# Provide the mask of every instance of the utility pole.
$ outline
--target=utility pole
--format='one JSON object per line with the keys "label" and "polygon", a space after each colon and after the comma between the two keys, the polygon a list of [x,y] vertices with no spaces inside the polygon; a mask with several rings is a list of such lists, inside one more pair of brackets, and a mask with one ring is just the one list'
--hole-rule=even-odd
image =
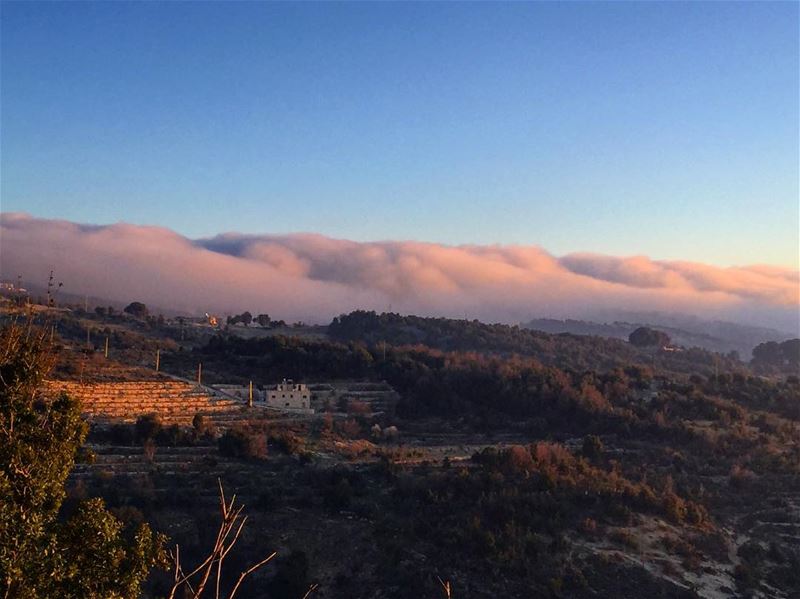
{"label": "utility pole", "polygon": [[156,372],[159,372],[160,366],[160,348],[158,348],[156,353],[156,357],[155,368]]}
{"label": "utility pole", "polygon": [[90,327],[87,327],[87,348],[90,348],[91,346],[90,331],[91,331]]}
{"label": "utility pole", "polygon": [[50,307],[53,305],[52,294],[53,283],[54,275],[51,269],[47,287],[47,306]]}
{"label": "utility pole", "polygon": [[249,383],[249,392],[248,407],[252,407],[253,405],[253,384],[252,379]]}
{"label": "utility pole", "polygon": [[105,339],[104,350],[104,356],[107,360],[108,359],[109,345],[109,339],[107,335]]}
{"label": "utility pole", "polygon": [[202,384],[201,379],[202,381],[202,363],[199,363],[198,365],[197,384],[200,385]]}

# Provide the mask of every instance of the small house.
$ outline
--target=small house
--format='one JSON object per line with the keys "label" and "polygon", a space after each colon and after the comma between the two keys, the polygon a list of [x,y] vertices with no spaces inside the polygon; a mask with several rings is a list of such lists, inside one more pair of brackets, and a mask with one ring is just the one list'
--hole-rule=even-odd
{"label": "small house", "polygon": [[309,387],[305,384],[295,383],[290,379],[284,379],[282,383],[278,384],[272,389],[268,388],[265,393],[267,406],[276,408],[287,409],[310,409],[311,393]]}

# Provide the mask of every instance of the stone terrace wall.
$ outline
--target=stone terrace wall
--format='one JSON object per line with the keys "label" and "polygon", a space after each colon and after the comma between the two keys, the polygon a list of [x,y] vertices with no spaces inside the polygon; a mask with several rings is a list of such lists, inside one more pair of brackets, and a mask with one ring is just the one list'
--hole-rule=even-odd
{"label": "stone terrace wall", "polygon": [[83,413],[92,421],[134,422],[138,416],[154,412],[167,424],[191,425],[193,417],[198,413],[209,416],[221,424],[236,417],[244,407],[244,403],[228,397],[216,397],[206,388],[191,383],[179,381],[141,381],[80,383],[75,381],[58,381],[54,380],[47,383],[52,392],[64,391],[81,401]]}

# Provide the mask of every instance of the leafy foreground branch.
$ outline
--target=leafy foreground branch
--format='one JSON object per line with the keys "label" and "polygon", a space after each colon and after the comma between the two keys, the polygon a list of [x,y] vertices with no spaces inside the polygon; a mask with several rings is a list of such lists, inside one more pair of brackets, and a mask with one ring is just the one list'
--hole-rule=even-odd
{"label": "leafy foreground branch", "polygon": [[64,484],[87,433],[86,424],[82,421],[78,404],[68,396],[48,397],[43,391],[43,382],[52,364],[49,340],[46,333],[29,325],[12,324],[0,330],[0,596],[5,598],[32,599],[55,597],[66,599],[137,599],[143,582],[153,567],[168,565],[163,535],[154,533],[147,524],[129,528],[107,510],[101,499],[90,499],[69,510],[64,509]]}

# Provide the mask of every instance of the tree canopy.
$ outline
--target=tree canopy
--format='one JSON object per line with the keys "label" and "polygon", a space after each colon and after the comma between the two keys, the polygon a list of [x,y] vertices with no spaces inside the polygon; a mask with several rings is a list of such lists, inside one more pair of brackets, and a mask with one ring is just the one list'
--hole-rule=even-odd
{"label": "tree canopy", "polygon": [[639,327],[629,335],[629,342],[633,345],[640,347],[650,347],[654,346],[659,347],[667,346],[671,343],[671,339],[666,333],[646,327]]}
{"label": "tree canopy", "polygon": [[129,304],[124,308],[124,312],[138,318],[145,318],[149,315],[149,311],[146,305],[142,302],[134,301]]}
{"label": "tree canopy", "polygon": [[87,427],[81,418],[78,404],[65,394],[49,398],[43,390],[43,382],[52,364],[45,334],[30,327],[11,324],[0,331],[0,587],[5,598],[26,598],[56,597],[70,599],[134,599],[139,596],[141,585],[153,567],[165,564],[164,537],[153,532],[146,523],[132,529],[107,511],[101,499],[84,500],[68,515],[61,513],[65,497],[64,484],[87,433]]}
{"label": "tree canopy", "polygon": [[780,343],[773,341],[767,342],[760,344],[753,349],[753,355],[752,362],[754,366],[768,367],[772,367],[789,372],[797,373],[800,369],[800,339],[797,338],[784,341]]}

